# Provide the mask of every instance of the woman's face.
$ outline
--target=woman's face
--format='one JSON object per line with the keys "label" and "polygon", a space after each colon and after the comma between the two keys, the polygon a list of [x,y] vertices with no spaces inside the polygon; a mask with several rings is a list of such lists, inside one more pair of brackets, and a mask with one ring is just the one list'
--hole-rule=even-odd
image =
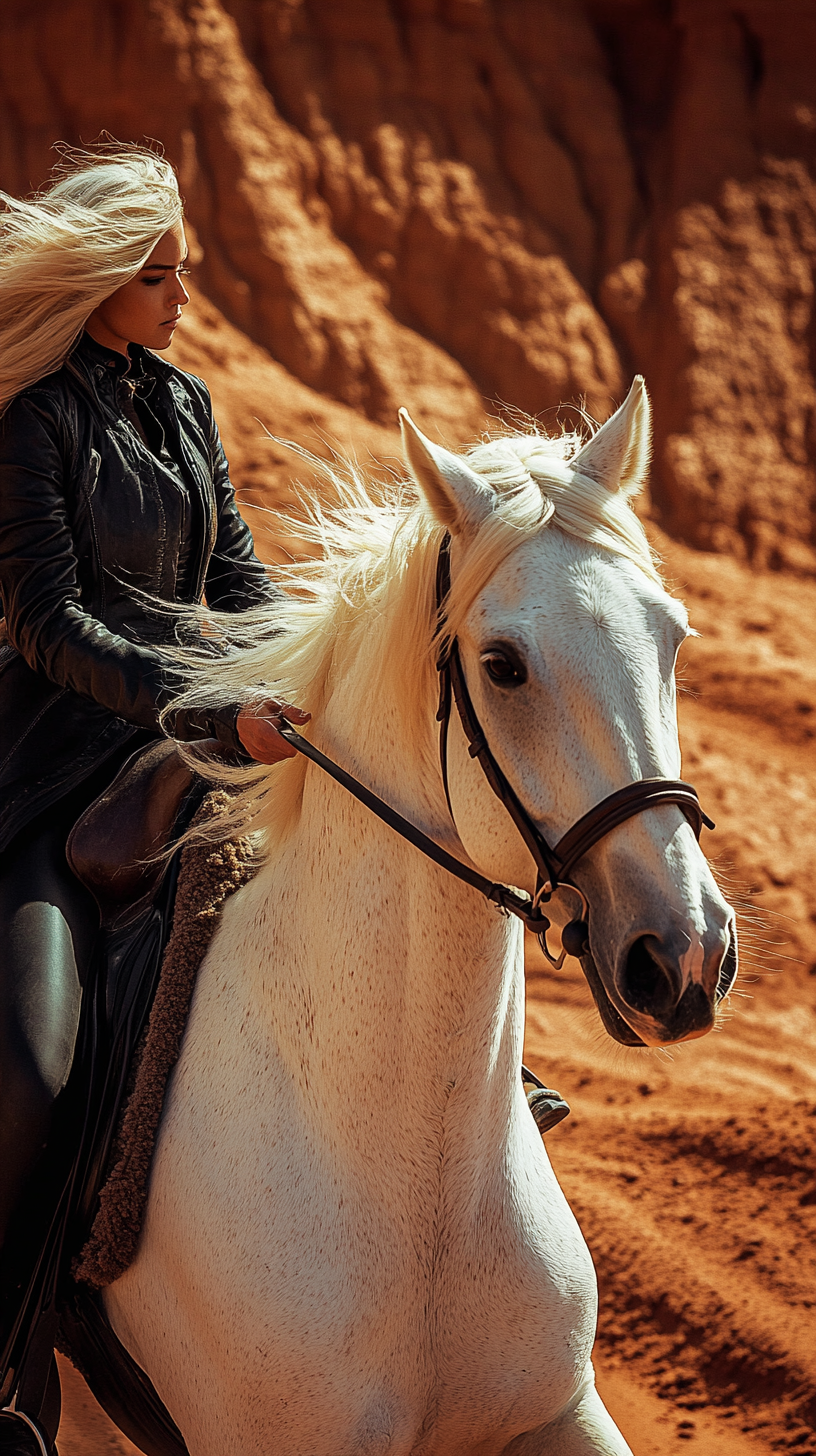
{"label": "woman's face", "polygon": [[186,272],[187,246],[183,223],[179,222],[159,240],[145,265],[135,277],[117,290],[97,307],[86,322],[86,329],[94,339],[105,347],[127,354],[129,344],[134,343],[156,350],[163,350],[169,347],[183,307],[190,300],[182,279]]}

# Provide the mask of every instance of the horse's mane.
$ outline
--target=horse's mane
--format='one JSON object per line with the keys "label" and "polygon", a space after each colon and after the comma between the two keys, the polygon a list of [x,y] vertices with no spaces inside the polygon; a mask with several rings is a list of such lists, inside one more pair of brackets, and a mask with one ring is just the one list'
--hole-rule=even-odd
{"label": "horse's mane", "polygon": [[[282,699],[309,710],[317,724],[336,684],[354,667],[369,664],[371,691],[360,710],[369,714],[390,696],[400,702],[408,739],[405,750],[430,751],[427,704],[433,693],[436,565],[443,529],[412,481],[394,478],[371,486],[355,463],[336,461],[330,465],[293,446],[324,488],[302,493],[303,516],[281,522],[308,545],[312,553],[274,568],[272,574],[285,593],[281,602],[230,615],[196,607],[182,614],[174,666],[182,669],[189,686],[167,709],[224,706],[265,696]],[[574,433],[553,437],[532,433],[489,436],[466,452],[467,463],[493,485],[497,504],[470,542],[447,603],[445,632],[454,636],[480,592],[509,553],[547,525],[626,557],[656,583],[660,580],[644,530],[623,491],[612,492],[569,466],[583,440]],[[233,787],[232,809],[209,832],[220,833],[253,823],[278,838],[298,815],[305,765],[301,757],[272,769],[258,764],[239,769],[211,759],[199,765],[206,776]]]}

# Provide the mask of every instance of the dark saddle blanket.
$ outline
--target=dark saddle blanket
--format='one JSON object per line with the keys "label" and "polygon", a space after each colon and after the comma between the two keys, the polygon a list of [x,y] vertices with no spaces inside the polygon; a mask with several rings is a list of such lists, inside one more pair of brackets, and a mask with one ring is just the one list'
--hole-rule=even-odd
{"label": "dark saddle blanket", "polygon": [[0,1332],[0,1405],[6,1405],[16,1391],[20,1406],[43,1397],[53,1345],[68,1354],[112,1419],[147,1456],[186,1456],[184,1441],[149,1380],[116,1339],[104,1313],[100,1290],[123,1273],[135,1254],[144,1211],[151,1160],[168,1079],[178,1056],[197,973],[227,896],[250,878],[255,868],[248,840],[217,842],[200,835],[175,848],[192,824],[201,830],[223,805],[224,791],[207,789],[169,742],[153,745],[128,761],[104,795],[80,818],[69,840],[68,857],[76,875],[93,891],[100,907],[103,928],[85,995],[74,1072],[57,1105],[54,1130],[32,1189],[9,1234],[0,1263],[0,1302],[14,1315]]}

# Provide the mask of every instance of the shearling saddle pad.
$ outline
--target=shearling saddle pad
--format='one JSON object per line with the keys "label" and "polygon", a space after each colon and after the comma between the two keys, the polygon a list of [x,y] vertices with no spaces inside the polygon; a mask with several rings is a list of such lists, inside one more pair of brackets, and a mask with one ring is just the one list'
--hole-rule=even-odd
{"label": "shearling saddle pad", "polygon": [[[74,1265],[73,1277],[99,1289],[113,1282],[125,1272],[134,1258],[145,1210],[151,1161],[169,1077],[178,1057],[198,971],[218,923],[225,900],[252,877],[257,867],[249,838],[221,842],[191,841],[182,850],[172,929],[162,960],[161,975],[146,1029],[136,1052],[130,1081],[94,1223],[87,1242]],[[206,796],[192,823],[200,827],[226,804],[227,794],[216,789]]]}

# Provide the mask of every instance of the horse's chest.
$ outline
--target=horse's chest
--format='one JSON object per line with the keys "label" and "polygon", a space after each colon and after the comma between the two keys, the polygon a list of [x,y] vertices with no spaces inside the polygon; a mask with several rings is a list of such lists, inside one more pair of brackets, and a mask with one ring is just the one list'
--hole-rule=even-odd
{"label": "horse's chest", "polygon": [[574,1394],[590,1357],[595,1330],[596,1300],[594,1272],[586,1245],[553,1179],[541,1186],[542,1209],[523,1205],[506,1187],[503,1199],[484,1203],[476,1222],[453,1223],[440,1244],[433,1287],[433,1331],[426,1334],[434,1352],[438,1399],[435,1414],[436,1437],[427,1450],[446,1453],[454,1448],[453,1435],[475,1440],[490,1429],[509,1437],[550,1421]]}
{"label": "horse's chest", "polygon": [[546,1161],[530,1186],[528,1169],[517,1183],[502,1176],[491,1191],[431,1179],[431,1167],[417,1168],[414,1186],[382,1194],[314,1159],[292,1161],[283,1180],[278,1151],[276,1183],[266,1228],[242,1230],[239,1214],[248,1204],[236,1185],[236,1208],[224,1207],[223,1237],[215,1237],[206,1266],[190,1267],[183,1277],[196,1283],[206,1276],[200,1296],[217,1309],[223,1356],[222,1381],[234,1401],[235,1372],[240,1370],[246,1406],[276,1448],[291,1451],[391,1452],[406,1456],[465,1456],[478,1438],[485,1456],[492,1456],[491,1432],[497,1454],[518,1433],[553,1420],[582,1381],[595,1333],[595,1281],[587,1249]]}
{"label": "horse's chest", "polygon": [[[147,1222],[129,1293],[127,1321],[140,1351],[151,1351],[150,1370],[196,1456],[223,1456],[208,1443],[227,1406],[241,1429],[235,1452],[341,1453],[386,1451],[396,1456],[470,1456],[478,1441],[480,1456],[497,1456],[517,1433],[547,1424],[562,1410],[583,1379],[594,1335],[596,1287],[587,1249],[547,1161],[520,1090],[516,1104],[496,1106],[472,1128],[466,1097],[427,1116],[427,1078],[405,1078],[404,1095],[387,1117],[365,1078],[328,1105],[310,1086],[305,1100],[296,1064],[270,1057],[246,1033],[241,1044],[243,1076],[215,1049],[207,1060],[220,1074],[195,1077],[196,1097],[187,1094],[192,1060],[181,1060],[156,1157]],[[182,1316],[187,1309],[207,1311],[205,1337]],[[244,1065],[263,1053],[263,1062],[247,1077]],[[167,1304],[180,1313],[168,1322]]]}

